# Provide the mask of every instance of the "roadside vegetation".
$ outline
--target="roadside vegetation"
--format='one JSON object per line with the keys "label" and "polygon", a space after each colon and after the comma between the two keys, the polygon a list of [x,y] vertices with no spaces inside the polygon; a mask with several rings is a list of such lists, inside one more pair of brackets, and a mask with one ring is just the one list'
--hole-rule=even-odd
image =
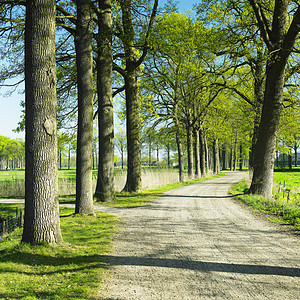
{"label": "roadside vegetation", "polygon": [[[14,299],[18,298],[27,299],[86,299],[97,294],[103,272],[109,267],[107,257],[112,250],[111,241],[118,228],[119,219],[115,216],[104,212],[97,212],[93,215],[74,214],[74,209],[60,206],[60,215],[61,229],[64,242],[57,246],[53,246],[45,244],[34,246],[20,243],[23,229],[18,229],[3,238],[0,243],[0,270],[1,274],[0,281],[0,297],[6,299]],[[190,184],[226,175],[222,174],[180,183],[170,184],[153,189],[131,194],[117,193],[116,200],[105,204],[109,206],[127,208],[141,206],[150,202],[164,192]],[[6,204],[0,203],[1,216],[14,216],[17,207],[22,209],[24,205]],[[76,197],[72,196],[62,199],[61,203],[69,202],[74,203]]]}
{"label": "roadside vegetation", "polygon": [[267,214],[270,221],[291,226],[296,230],[300,230],[300,172],[275,172],[274,177],[273,198],[271,199],[265,198],[261,196],[248,194],[249,188],[249,181],[244,180],[232,187],[230,191],[237,199],[253,208],[254,212]]}
{"label": "roadside vegetation", "polygon": [[[99,288],[99,281],[103,272],[107,267],[106,257],[105,256],[111,249],[111,240],[117,229],[118,219],[114,216],[106,213],[96,212],[95,215],[73,215],[74,209],[62,207],[60,211],[61,230],[63,235],[64,242],[60,245],[55,247],[45,244],[32,247],[28,244],[20,244],[22,229],[18,229],[4,238],[4,242],[0,242],[0,269],[1,273],[0,284],[0,296],[4,299],[84,299],[96,294],[97,288]],[[1,203],[1,210],[4,205]]]}

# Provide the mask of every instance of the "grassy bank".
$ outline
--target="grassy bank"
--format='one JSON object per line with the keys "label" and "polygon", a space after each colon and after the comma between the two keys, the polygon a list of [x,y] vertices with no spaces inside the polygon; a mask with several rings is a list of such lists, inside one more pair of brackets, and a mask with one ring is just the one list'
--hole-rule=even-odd
{"label": "grassy bank", "polygon": [[299,195],[300,181],[300,173],[290,172],[274,172],[274,178],[273,199],[267,199],[261,196],[251,195],[247,194],[249,187],[249,182],[244,180],[233,187],[230,191],[237,199],[253,208],[254,212],[265,213],[271,221],[292,226],[296,230],[300,230],[300,199]]}

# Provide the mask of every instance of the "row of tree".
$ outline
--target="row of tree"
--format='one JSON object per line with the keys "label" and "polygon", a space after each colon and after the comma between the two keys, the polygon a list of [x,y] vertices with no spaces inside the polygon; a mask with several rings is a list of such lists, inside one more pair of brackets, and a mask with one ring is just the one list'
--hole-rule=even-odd
{"label": "row of tree", "polygon": [[19,139],[14,140],[4,136],[0,136],[0,169],[8,169],[23,168],[24,164],[25,152],[25,144],[23,140]]}
{"label": "row of tree", "polygon": [[[62,241],[59,224],[57,188],[57,127],[73,126],[75,111],[77,134],[76,200],[75,213],[93,213],[93,194],[100,202],[114,199],[114,148],[113,97],[119,100],[118,106],[126,119],[127,179],[124,191],[135,192],[141,188],[141,128],[146,124],[155,129],[161,128],[166,148],[170,149],[171,137],[176,136],[180,180],[184,180],[183,148],[186,143],[189,177],[205,176],[207,169],[212,168],[216,174],[220,167],[220,146],[224,167],[228,156],[232,165],[236,164],[238,153],[242,156],[250,151],[250,166],[254,172],[250,192],[271,197],[276,140],[279,128],[279,122],[284,106],[294,107],[297,85],[294,80],[299,68],[297,47],[300,18],[300,6],[296,1],[280,0],[268,1],[201,1],[196,8],[196,17],[177,13],[175,6],[168,2],[161,15],[157,1],[121,0],[88,0],[66,1],[43,0],[11,1],[1,0],[1,17],[0,34],[4,42],[1,51],[2,56],[9,54],[1,71],[2,80],[22,73],[25,65],[25,125],[26,139],[25,146],[26,166],[25,181],[26,189],[24,233],[22,241],[34,244],[42,242],[58,243]],[[93,118],[98,114],[99,150],[98,178],[95,194],[92,188]],[[24,43],[24,28],[25,32],[25,64],[22,63]],[[58,124],[56,118],[57,110],[59,115]],[[212,151],[207,150],[210,144]]]}

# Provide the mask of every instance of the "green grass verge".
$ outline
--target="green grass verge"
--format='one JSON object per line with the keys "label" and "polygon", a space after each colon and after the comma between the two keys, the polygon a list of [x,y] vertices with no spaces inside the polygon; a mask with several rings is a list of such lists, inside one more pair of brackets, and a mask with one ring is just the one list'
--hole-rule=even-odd
{"label": "green grass verge", "polygon": [[[152,189],[146,190],[139,192],[133,193],[129,193],[117,192],[113,201],[104,203],[99,202],[95,202],[95,204],[111,207],[124,208],[131,208],[143,206],[155,200],[159,196],[165,192],[198,182],[220,177],[227,175],[224,173],[220,173],[220,174],[204,178],[196,179],[188,181],[169,184]],[[60,204],[66,203],[71,204],[75,204],[75,195],[60,197]]]}
{"label": "green grass verge", "polygon": [[152,189],[146,190],[139,192],[130,194],[128,193],[116,193],[116,197],[114,201],[103,203],[97,203],[105,206],[123,208],[129,208],[143,206],[153,201],[158,197],[165,192],[195,183],[211,179],[221,177],[227,175],[221,172],[220,174],[204,178],[196,179],[188,181],[175,183],[173,184],[169,184]]}
{"label": "green grass verge", "polygon": [[290,225],[296,230],[300,230],[300,207],[298,201],[290,199],[289,202],[285,199],[281,197],[276,197],[272,199],[267,199],[261,196],[247,194],[249,187],[248,183],[244,180],[243,180],[231,188],[230,191],[231,194],[235,195],[235,198],[248,205],[252,207],[254,212],[264,213],[268,215],[270,220],[274,222],[278,222],[282,224]]}
{"label": "green grass verge", "polygon": [[96,297],[103,272],[108,268],[106,256],[104,255],[111,251],[111,243],[112,237],[116,231],[118,220],[115,216],[106,213],[98,212],[93,216],[73,215],[73,209],[61,207],[61,226],[64,242],[63,244],[55,247],[47,245],[32,246],[20,243],[22,229],[18,229],[5,237],[4,242],[0,242],[0,299],[84,299]]}

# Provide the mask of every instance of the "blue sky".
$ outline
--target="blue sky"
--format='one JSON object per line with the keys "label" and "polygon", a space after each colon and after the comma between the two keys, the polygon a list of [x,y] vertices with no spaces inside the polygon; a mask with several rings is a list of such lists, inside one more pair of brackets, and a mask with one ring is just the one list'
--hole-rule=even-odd
{"label": "blue sky", "polygon": [[[0,90],[0,135],[9,137],[13,139],[18,138],[24,138],[25,134],[23,133],[16,133],[11,130],[15,129],[18,125],[19,120],[20,121],[21,112],[22,108],[21,109],[20,103],[24,98],[24,94],[19,93],[16,91],[10,97],[4,96],[8,88],[3,88],[3,86]],[[177,2],[178,6],[181,12],[185,12],[185,9],[192,9],[194,3],[199,3],[199,0],[181,0]],[[160,5],[164,3],[164,0],[159,0]],[[12,82],[6,82],[7,84]]]}

